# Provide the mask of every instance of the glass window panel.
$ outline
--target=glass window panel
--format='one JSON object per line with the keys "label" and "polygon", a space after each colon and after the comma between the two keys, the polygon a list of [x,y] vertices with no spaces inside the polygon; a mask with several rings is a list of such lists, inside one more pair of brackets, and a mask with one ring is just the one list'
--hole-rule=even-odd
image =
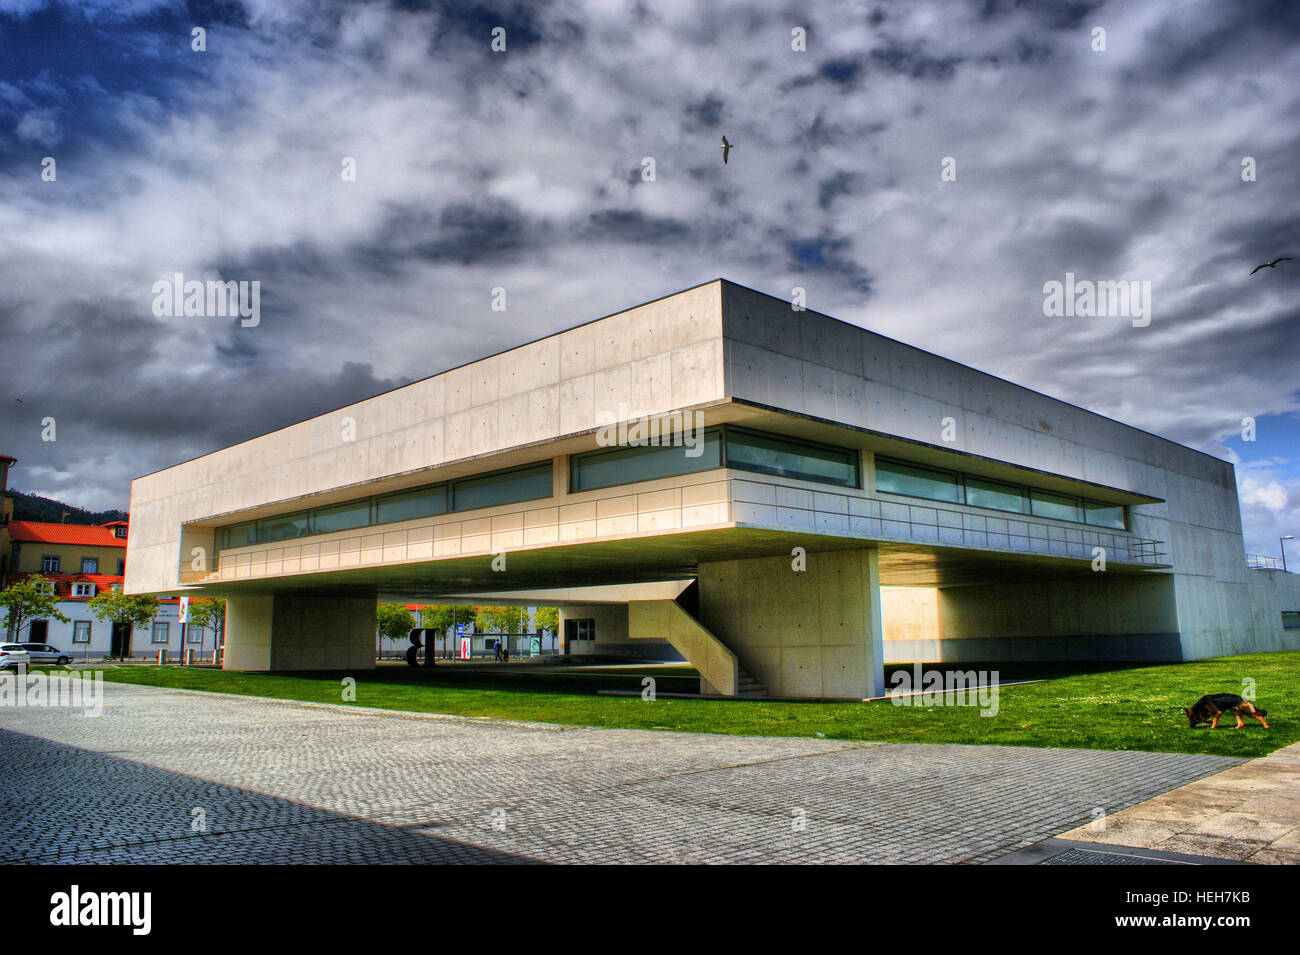
{"label": "glass window panel", "polygon": [[446,484],[421,488],[377,498],[375,522],[383,524],[443,514],[448,510]]}
{"label": "glass window panel", "polygon": [[1286,630],[1300,630],[1300,611],[1281,611],[1283,627]]}
{"label": "glass window panel", "polygon": [[309,525],[308,512],[304,511],[264,519],[258,522],[258,540],[262,542],[273,542],[305,536],[309,533]]}
{"label": "glass window panel", "polygon": [[1124,509],[1123,505],[1116,505],[1100,502],[1084,500],[1084,511],[1085,519],[1088,524],[1122,530],[1126,528]]}
{"label": "glass window panel", "polygon": [[961,503],[961,490],[957,474],[913,466],[890,460],[876,458],[876,489],[881,492],[955,503]]}
{"label": "glass window panel", "polygon": [[777,436],[770,436],[729,427],[726,438],[727,465],[734,468],[798,479],[853,487],[857,486],[857,452],[801,443]]}
{"label": "glass window panel", "polygon": [[1028,495],[1025,488],[971,477],[965,477],[966,504],[970,506],[1020,513],[1027,513],[1029,509]]}
{"label": "glass window panel", "polygon": [[243,547],[257,543],[257,525],[255,521],[251,521],[222,529],[218,544],[220,549]]}
{"label": "glass window panel", "polygon": [[458,511],[474,509],[546,497],[552,495],[552,465],[550,461],[533,466],[452,482],[452,509]]}
{"label": "glass window panel", "polygon": [[[719,429],[708,429],[696,449],[681,447],[630,447],[612,448],[575,456],[572,460],[571,490],[576,492],[721,468],[721,438]],[[701,450],[697,456],[689,456],[687,451]]]}
{"label": "glass window panel", "polygon": [[73,643],[89,643],[91,636],[91,621],[76,621],[74,624],[74,632]]}
{"label": "glass window panel", "polygon": [[312,514],[311,530],[314,535],[348,530],[369,525],[370,521],[370,503],[368,499],[363,501],[346,503],[315,509]]}
{"label": "glass window panel", "polygon": [[1035,516],[1074,522],[1082,522],[1082,517],[1079,499],[1071,496],[1057,494],[1033,489],[1031,493],[1031,500],[1032,512]]}

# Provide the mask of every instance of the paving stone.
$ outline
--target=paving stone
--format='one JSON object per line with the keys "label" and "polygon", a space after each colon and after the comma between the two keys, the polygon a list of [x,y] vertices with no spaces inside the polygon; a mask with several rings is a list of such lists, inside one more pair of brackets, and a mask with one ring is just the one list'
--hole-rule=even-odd
{"label": "paving stone", "polygon": [[1241,762],[1211,756],[920,744],[875,745],[829,740],[593,729],[446,717],[105,684],[107,706],[98,719],[67,708],[0,708],[0,802],[7,823],[0,835],[0,862],[169,864],[234,863],[955,863],[987,861],[1089,821],[1096,806],[1110,813]]}

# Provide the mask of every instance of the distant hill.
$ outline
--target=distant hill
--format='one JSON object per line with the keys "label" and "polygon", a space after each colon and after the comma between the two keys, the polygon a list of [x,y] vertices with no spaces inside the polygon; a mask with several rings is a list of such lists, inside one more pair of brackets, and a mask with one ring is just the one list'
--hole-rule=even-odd
{"label": "distant hill", "polygon": [[55,500],[10,489],[8,495],[14,502],[13,520],[88,525],[98,525],[117,520],[127,520],[128,514],[115,509],[101,512],[92,512]]}

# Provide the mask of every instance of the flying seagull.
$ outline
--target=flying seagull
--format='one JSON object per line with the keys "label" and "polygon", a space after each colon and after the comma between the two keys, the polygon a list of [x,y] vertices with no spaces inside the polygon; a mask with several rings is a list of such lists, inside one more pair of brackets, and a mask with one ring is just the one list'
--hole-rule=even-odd
{"label": "flying seagull", "polygon": [[723,152],[723,156],[724,164],[727,164],[730,150],[734,148],[734,144],[729,143],[725,135],[722,138],[721,148]]}
{"label": "flying seagull", "polygon": [[1271,262],[1262,264],[1253,269],[1250,274],[1253,275],[1260,270],[1266,268],[1275,268],[1278,263],[1285,261],[1292,261],[1293,259],[1289,257],[1280,257],[1275,259]]}

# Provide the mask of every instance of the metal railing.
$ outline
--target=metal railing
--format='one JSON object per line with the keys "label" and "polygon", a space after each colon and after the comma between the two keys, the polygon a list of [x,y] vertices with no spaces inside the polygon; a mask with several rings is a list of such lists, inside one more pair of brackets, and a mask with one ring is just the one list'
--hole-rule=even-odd
{"label": "metal railing", "polygon": [[1276,570],[1280,571],[1285,569],[1281,558],[1278,558],[1260,555],[1247,554],[1246,557],[1248,569],[1271,570]]}
{"label": "metal railing", "polygon": [[696,484],[539,506],[481,517],[440,516],[426,525],[390,530],[371,528],[327,541],[300,539],[222,554],[217,568],[207,571],[181,570],[181,584],[220,582],[491,554],[553,545],[740,524],[767,529],[1081,559],[1095,559],[1094,547],[1104,548],[1107,562],[1162,567],[1162,542],[1087,526],[1057,524],[1020,515],[993,516],[928,504],[901,502],[835,490],[797,487],[746,476],[721,478]]}
{"label": "metal railing", "polygon": [[[1057,524],[1022,515],[996,516],[934,505],[819,491],[800,491],[804,500],[790,494],[794,490],[783,485],[769,485],[781,491],[776,502],[763,492],[746,497],[733,493],[733,520],[786,530],[793,524],[801,529],[871,539],[1093,560],[1096,547],[1104,548],[1107,562],[1163,567],[1161,541],[1080,525]],[[733,484],[767,484],[746,479],[734,479]],[[775,511],[777,520],[763,519]]]}

